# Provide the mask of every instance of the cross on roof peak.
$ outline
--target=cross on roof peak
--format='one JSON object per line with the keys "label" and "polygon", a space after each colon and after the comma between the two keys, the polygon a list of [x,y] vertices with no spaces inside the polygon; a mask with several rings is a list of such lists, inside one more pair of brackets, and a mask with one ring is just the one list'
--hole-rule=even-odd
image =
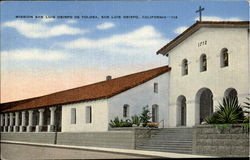
{"label": "cross on roof peak", "polygon": [[202,21],[202,11],[204,11],[204,7],[203,9],[200,5],[198,10],[196,10],[196,13],[200,12],[199,13],[199,21]]}

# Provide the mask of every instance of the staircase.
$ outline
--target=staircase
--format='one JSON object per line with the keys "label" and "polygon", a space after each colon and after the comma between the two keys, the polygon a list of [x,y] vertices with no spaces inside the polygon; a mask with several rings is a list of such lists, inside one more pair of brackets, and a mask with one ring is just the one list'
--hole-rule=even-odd
{"label": "staircase", "polygon": [[136,149],[141,150],[159,151],[164,152],[184,153],[188,154],[192,154],[192,128],[182,127],[184,128],[167,128],[161,129],[158,133],[154,134],[149,138],[146,139],[139,144],[137,145]]}

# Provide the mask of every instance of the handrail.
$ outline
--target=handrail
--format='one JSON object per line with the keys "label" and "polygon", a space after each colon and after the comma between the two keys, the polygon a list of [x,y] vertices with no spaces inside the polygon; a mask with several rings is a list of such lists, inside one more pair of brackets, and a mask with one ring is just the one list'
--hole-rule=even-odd
{"label": "handrail", "polygon": [[163,127],[161,128],[164,128],[164,119],[163,119],[158,123],[160,127],[161,121],[163,125],[162,124]]}

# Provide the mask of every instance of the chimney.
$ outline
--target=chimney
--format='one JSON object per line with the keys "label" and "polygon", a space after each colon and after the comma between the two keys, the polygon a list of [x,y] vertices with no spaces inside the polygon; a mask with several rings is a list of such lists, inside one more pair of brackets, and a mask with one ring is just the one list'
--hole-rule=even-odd
{"label": "chimney", "polygon": [[107,81],[112,79],[113,78],[109,75],[105,77],[107,78],[106,79]]}

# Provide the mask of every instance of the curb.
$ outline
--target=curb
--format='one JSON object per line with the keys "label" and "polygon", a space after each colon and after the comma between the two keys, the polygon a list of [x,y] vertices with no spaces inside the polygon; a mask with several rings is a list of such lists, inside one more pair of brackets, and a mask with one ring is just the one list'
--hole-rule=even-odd
{"label": "curb", "polygon": [[25,142],[15,141],[11,141],[1,140],[0,143],[5,143],[21,145],[25,145],[45,147],[60,148],[68,149],[87,150],[92,151],[105,152],[117,154],[124,154],[129,155],[127,154],[138,156],[143,156],[141,155],[148,156],[154,158],[214,158],[211,156],[196,155],[186,154],[177,153],[163,152],[152,151],[138,150],[125,149],[109,148],[96,147],[84,146],[76,146],[52,144],[38,143]]}

